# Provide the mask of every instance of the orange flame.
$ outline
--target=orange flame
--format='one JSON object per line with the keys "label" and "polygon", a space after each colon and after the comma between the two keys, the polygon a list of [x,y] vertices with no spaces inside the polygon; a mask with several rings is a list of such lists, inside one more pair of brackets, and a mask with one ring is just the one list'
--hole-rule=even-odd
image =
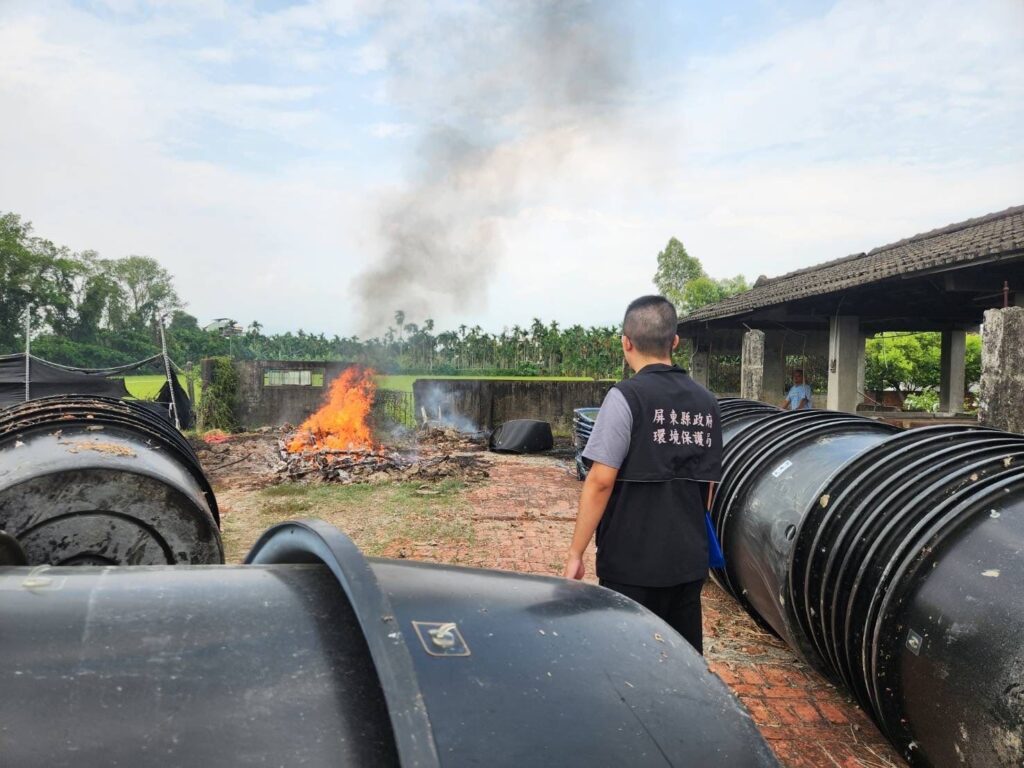
{"label": "orange flame", "polygon": [[347,369],[331,383],[326,404],[302,424],[288,445],[288,451],[292,453],[317,450],[324,448],[343,450],[374,449],[374,441],[368,419],[374,399],[376,388],[373,370],[353,366]]}

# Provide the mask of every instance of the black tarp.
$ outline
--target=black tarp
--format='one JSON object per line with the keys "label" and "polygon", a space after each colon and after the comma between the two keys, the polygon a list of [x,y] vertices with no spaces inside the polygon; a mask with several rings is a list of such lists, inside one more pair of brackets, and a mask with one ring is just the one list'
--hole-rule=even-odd
{"label": "black tarp", "polygon": [[[177,376],[171,376],[171,382],[173,389],[174,403],[178,411],[180,426],[182,430],[191,428],[194,424],[194,414],[190,399],[185,391],[180,385]],[[166,409],[170,407],[171,399],[167,382],[165,382],[156,397],[155,403]],[[172,422],[174,416],[169,416]]]}
{"label": "black tarp", "polygon": [[498,452],[535,453],[550,450],[553,446],[553,437],[550,423],[538,420],[519,419],[506,422],[497,427],[492,434],[490,440],[490,450]]}
{"label": "black tarp", "polygon": [[[132,398],[125,386],[123,376],[147,365],[164,362],[161,354],[129,365],[103,369],[86,369],[63,366],[30,356],[29,361],[29,399],[36,399],[56,395],[76,395],[101,396],[122,399]],[[26,401],[26,356],[22,354],[0,355],[0,408],[4,408]],[[176,377],[172,377],[174,396],[182,429],[190,428],[193,421],[191,404],[185,392],[177,381]],[[165,382],[152,406],[173,422],[173,417],[169,412],[170,396]]]}

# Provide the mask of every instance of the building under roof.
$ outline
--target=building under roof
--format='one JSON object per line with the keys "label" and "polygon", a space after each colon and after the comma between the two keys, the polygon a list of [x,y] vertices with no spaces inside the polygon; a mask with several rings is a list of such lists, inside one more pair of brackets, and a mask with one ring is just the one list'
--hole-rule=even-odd
{"label": "building under roof", "polygon": [[958,411],[964,388],[965,332],[980,325],[985,310],[1008,305],[1024,306],[1024,205],[913,236],[898,242],[772,278],[759,278],[752,289],[699,309],[681,319],[679,337],[690,340],[694,354],[691,366],[695,377],[706,382],[710,356],[719,353],[744,355],[743,384],[747,395],[759,394],[759,399],[781,400],[785,377],[786,337],[790,352],[797,337],[802,347],[827,357],[828,381],[827,408],[855,411],[863,396],[865,337],[884,331],[942,331],[942,362],[941,411]]}

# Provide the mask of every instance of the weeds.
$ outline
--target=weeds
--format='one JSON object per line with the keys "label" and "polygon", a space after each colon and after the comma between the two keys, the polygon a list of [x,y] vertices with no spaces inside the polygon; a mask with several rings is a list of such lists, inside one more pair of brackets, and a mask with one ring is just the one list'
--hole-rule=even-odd
{"label": "weeds", "polygon": [[257,496],[259,521],[264,527],[295,518],[317,518],[337,526],[354,540],[367,556],[379,555],[396,542],[444,544],[473,542],[473,528],[462,492],[465,486],[459,480],[445,479],[435,484],[403,483],[341,485],[288,483],[263,489]]}

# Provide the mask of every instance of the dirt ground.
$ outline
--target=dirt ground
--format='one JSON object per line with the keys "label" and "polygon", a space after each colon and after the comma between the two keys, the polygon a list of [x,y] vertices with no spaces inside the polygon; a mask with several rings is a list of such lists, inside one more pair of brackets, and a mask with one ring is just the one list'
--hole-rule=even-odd
{"label": "dirt ground", "polygon": [[[465,483],[455,477],[431,482],[398,481],[356,485],[282,483],[273,473],[276,434],[234,436],[224,448],[200,453],[211,474],[220,507],[228,562],[240,562],[261,533],[278,521],[309,517],[320,518],[342,529],[369,555],[404,558],[551,575],[560,574],[572,532],[581,484],[576,478],[569,448],[564,443],[546,456],[512,456],[481,452],[488,478]],[[740,697],[783,765],[793,768],[840,766],[844,768],[883,768],[905,765],[865,713],[840,690],[800,662],[780,640],[760,628],[727,594],[710,581],[704,591],[705,654],[710,667]],[[592,546],[586,562],[587,581],[595,581]]]}

